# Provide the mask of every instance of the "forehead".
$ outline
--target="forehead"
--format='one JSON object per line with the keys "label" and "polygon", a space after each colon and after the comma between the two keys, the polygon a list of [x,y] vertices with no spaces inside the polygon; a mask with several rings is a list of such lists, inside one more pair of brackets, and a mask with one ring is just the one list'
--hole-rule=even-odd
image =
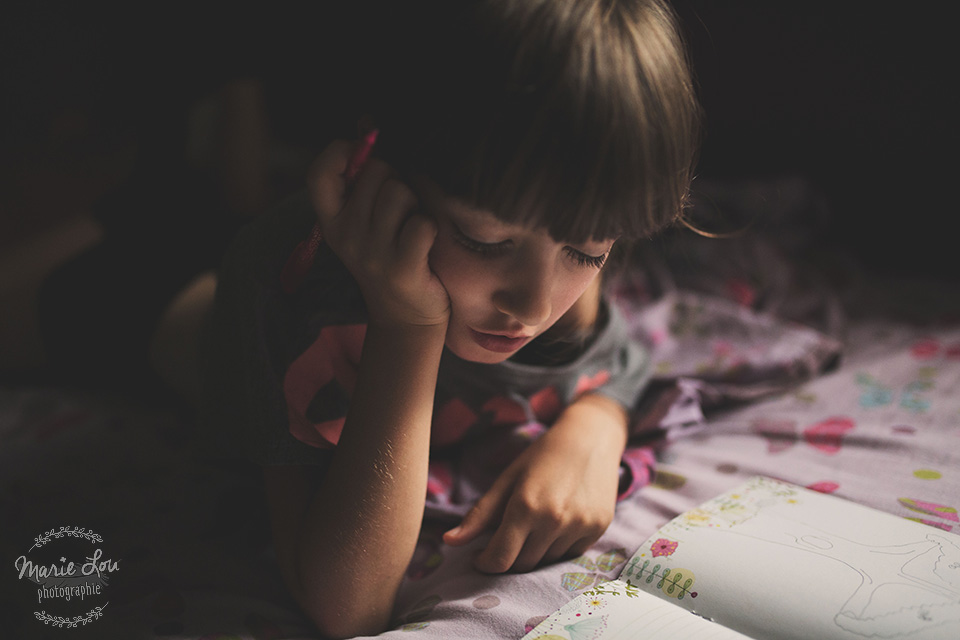
{"label": "forehead", "polygon": [[429,214],[452,217],[458,222],[464,222],[476,227],[490,228],[506,232],[519,232],[545,234],[550,235],[551,239],[558,243],[583,244],[606,243],[615,241],[618,237],[577,239],[557,237],[550,234],[545,218],[548,213],[508,212],[501,212],[479,206],[459,198],[447,195],[438,185],[426,178],[410,180],[410,185]]}

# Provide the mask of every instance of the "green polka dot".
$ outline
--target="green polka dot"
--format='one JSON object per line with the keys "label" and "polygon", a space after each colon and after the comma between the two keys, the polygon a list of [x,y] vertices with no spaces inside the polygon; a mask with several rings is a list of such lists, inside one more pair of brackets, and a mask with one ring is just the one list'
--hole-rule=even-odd
{"label": "green polka dot", "polygon": [[919,469],[914,471],[913,475],[918,478],[926,480],[933,480],[940,479],[943,475],[939,472],[934,470],[926,469]]}

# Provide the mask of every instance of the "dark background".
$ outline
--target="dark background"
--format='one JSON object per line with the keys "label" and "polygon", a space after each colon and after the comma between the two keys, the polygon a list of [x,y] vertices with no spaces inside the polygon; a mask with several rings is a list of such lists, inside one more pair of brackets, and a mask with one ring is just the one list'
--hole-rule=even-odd
{"label": "dark background", "polygon": [[[957,144],[954,24],[940,13],[942,3],[888,5],[869,2],[734,2],[676,0],[689,41],[707,120],[699,173],[703,179],[803,175],[826,194],[833,212],[835,236],[849,252],[878,272],[957,280],[954,188]],[[29,228],[56,218],[57,194],[78,187],[63,176],[135,134],[150,140],[159,161],[175,156],[189,108],[205,91],[231,78],[252,75],[263,80],[272,134],[277,144],[307,157],[352,127],[349,85],[357,67],[374,49],[363,44],[370,34],[361,23],[369,2],[323,2],[215,9],[206,5],[183,12],[169,6],[109,3],[14,3],[2,25],[2,183],[6,200],[19,203],[5,211],[7,229]],[[289,189],[298,184],[297,166],[293,166]]]}
{"label": "dark background", "polygon": [[960,274],[955,257],[955,199],[958,96],[956,85],[956,24],[941,14],[938,3],[895,4],[858,2],[719,2],[683,0],[676,4],[687,28],[708,122],[699,173],[704,176],[774,175],[796,171],[813,181],[829,197],[839,240],[878,272],[956,280]]}

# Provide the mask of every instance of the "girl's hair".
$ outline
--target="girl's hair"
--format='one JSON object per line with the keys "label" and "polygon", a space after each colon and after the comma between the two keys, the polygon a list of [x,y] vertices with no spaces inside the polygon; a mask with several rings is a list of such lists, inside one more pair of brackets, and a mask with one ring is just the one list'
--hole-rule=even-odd
{"label": "girl's hair", "polygon": [[388,37],[377,35],[385,48],[377,62],[380,78],[371,85],[383,89],[370,95],[370,110],[380,131],[377,152],[402,173],[429,176],[447,195],[490,211],[505,221],[546,227],[554,238],[568,242],[615,238],[640,239],[681,218],[697,154],[700,114],[688,61],[673,12],[662,0],[444,0],[437,2],[391,2],[397,14],[384,13]]}

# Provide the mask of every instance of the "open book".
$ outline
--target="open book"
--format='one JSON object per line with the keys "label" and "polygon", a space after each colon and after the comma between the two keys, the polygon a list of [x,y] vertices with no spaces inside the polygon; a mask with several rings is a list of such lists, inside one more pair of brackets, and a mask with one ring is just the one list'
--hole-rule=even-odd
{"label": "open book", "polygon": [[675,518],[643,543],[616,579],[585,591],[526,634],[522,640],[659,639],[850,639],[960,639],[960,536],[847,501],[762,477],[754,477],[745,484]]}

